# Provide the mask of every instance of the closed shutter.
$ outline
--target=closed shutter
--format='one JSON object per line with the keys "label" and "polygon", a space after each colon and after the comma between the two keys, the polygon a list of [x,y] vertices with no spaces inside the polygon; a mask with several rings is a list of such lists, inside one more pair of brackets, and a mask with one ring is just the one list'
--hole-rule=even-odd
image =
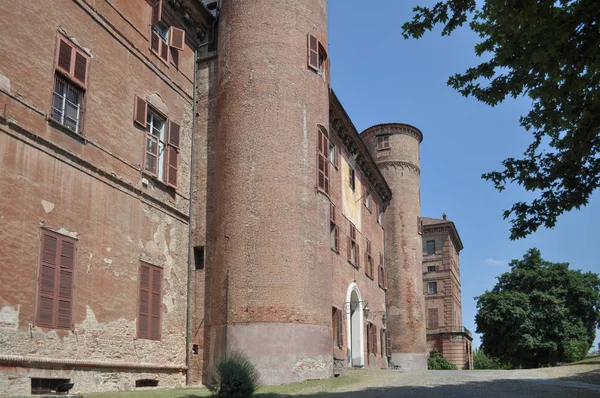
{"label": "closed shutter", "polygon": [[177,188],[178,182],[178,170],[179,156],[180,134],[180,126],[176,123],[170,120],[168,126],[168,138],[167,142],[168,146],[167,159],[167,174],[166,179],[168,185],[174,188]]}
{"label": "closed shutter", "polygon": [[340,348],[343,347],[343,315],[341,310],[337,309],[336,313],[337,319],[337,343]]}
{"label": "closed shutter", "polygon": [[73,300],[74,278],[75,244],[71,242],[61,239],[61,246],[58,295],[57,322],[57,327],[61,329],[68,329],[72,328],[72,314]]}
{"label": "closed shutter", "polygon": [[427,328],[430,329],[434,329],[439,327],[438,310],[437,308],[430,308],[429,310],[428,308],[427,321]]}
{"label": "closed shutter", "polygon": [[160,51],[159,55],[161,59],[163,59],[168,65],[169,61],[169,48],[161,39]]}
{"label": "closed shutter", "polygon": [[54,327],[54,311],[56,294],[55,290],[55,286],[57,262],[58,238],[44,231],[42,233],[41,266],[38,285],[39,286],[37,314],[37,325],[51,328]]}
{"label": "closed shutter", "polygon": [[133,119],[135,123],[136,123],[145,129],[147,122],[147,102],[141,98],[136,95],[134,97],[134,110]]}
{"label": "closed shutter", "polygon": [[359,244],[357,243],[355,244],[356,252],[356,263],[355,265],[358,269],[360,266],[360,251]]}
{"label": "closed shutter", "polygon": [[314,35],[310,34],[308,36],[308,64],[309,68],[314,69],[312,70],[318,71],[319,67],[318,62],[318,40]]}
{"label": "closed shutter", "polygon": [[347,239],[347,261],[351,263],[352,263],[352,240],[351,236],[348,236]]}
{"label": "closed shutter", "polygon": [[392,343],[391,332],[390,330],[386,330],[386,356],[391,357],[392,355]]}
{"label": "closed shutter", "polygon": [[79,50],[67,39],[61,35],[58,36],[57,52],[55,62],[55,68],[81,87],[86,88],[88,75],[89,57]]}
{"label": "closed shutter", "polygon": [[377,354],[377,340],[378,338],[377,329],[376,325],[373,325],[372,338],[373,343],[372,344],[373,353],[376,354]]}
{"label": "closed shutter", "polygon": [[373,326],[369,323],[367,323],[366,326],[366,330],[367,348],[367,353],[371,353],[372,338],[371,337],[371,326]]}
{"label": "closed shutter", "polygon": [[169,29],[169,46],[181,51],[185,50],[184,49],[185,37],[185,32],[181,29],[174,27],[171,26]]}
{"label": "closed shutter", "polygon": [[44,327],[63,329],[71,329],[73,325],[73,313],[75,258],[76,249],[75,242],[62,236],[46,231],[42,231],[41,254],[40,266],[36,325]]}
{"label": "closed shutter", "polygon": [[385,356],[386,352],[385,347],[385,329],[381,329],[380,332],[380,339],[381,355],[382,357]]}
{"label": "closed shutter", "polygon": [[157,24],[161,21],[162,17],[162,0],[158,0],[152,8],[152,22],[151,20],[152,26],[158,25]]}
{"label": "closed shutter", "polygon": [[162,269],[140,261],[139,285],[138,322],[138,338],[160,340],[161,336],[162,290]]}
{"label": "closed shutter", "polygon": [[339,227],[337,224],[335,227],[334,234],[334,238],[335,250],[339,252],[340,248],[339,235]]}
{"label": "closed shutter", "polygon": [[159,37],[158,33],[153,31],[151,35],[151,50],[158,54],[160,53],[160,44],[161,40]]}

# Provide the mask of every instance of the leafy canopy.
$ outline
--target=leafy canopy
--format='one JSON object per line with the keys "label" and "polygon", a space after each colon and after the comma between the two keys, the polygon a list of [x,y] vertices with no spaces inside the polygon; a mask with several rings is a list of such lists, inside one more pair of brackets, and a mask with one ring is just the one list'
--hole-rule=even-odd
{"label": "leafy canopy", "polygon": [[449,78],[448,84],[465,96],[471,96],[493,107],[509,96],[515,98],[526,94],[532,101],[532,109],[520,119],[520,124],[528,131],[532,130],[534,139],[521,159],[509,158],[503,161],[504,170],[482,174],[484,179],[492,181],[496,189],[502,191],[508,182],[516,182],[529,191],[538,192],[538,198],[530,202],[518,202],[504,212],[504,219],[513,216],[510,239],[519,239],[537,230],[539,226],[554,227],[558,216],[565,212],[586,205],[591,194],[600,183],[600,0],[444,0],[430,8],[418,6],[414,8],[413,20],[403,25],[403,37],[419,38],[438,24],[443,25],[442,35],[449,35],[457,28],[468,22],[470,27],[482,39],[475,47],[476,54],[490,59]]}
{"label": "leafy canopy", "polygon": [[478,311],[475,319],[478,333],[482,333],[482,349],[485,354],[497,358],[503,363],[508,363],[515,367],[536,367],[563,362],[571,362],[583,359],[594,342],[596,329],[600,324],[600,280],[597,274],[589,272],[583,273],[579,270],[569,270],[569,263],[553,263],[543,260],[538,249],[530,249],[521,260],[514,260],[510,262],[511,271],[501,275],[492,291],[488,291],[476,298]]}

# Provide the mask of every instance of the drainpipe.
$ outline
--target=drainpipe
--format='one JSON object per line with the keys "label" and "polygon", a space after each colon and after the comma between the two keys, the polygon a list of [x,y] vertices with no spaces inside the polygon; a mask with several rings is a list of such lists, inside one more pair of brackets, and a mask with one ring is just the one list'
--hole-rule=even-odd
{"label": "drainpipe", "polygon": [[196,120],[197,106],[197,76],[198,68],[199,46],[195,49],[194,56],[194,74],[193,91],[192,124],[191,147],[190,174],[189,209],[188,253],[187,272],[187,294],[186,317],[186,385],[189,385],[191,377],[190,354],[190,348],[191,338],[190,334],[191,324],[191,263],[193,252],[192,234],[193,228],[193,210],[195,163],[195,137],[197,126]]}
{"label": "drainpipe", "polygon": [[[384,283],[387,279],[387,264],[385,258],[387,254],[386,249],[386,231],[383,225],[381,226],[383,230],[384,262]],[[384,291],[384,307],[385,309],[386,321],[385,329],[387,333],[389,326],[389,318],[387,302],[387,285]],[[385,357],[387,358],[387,336],[383,336],[386,343],[386,350]],[[388,369],[390,366],[390,361],[388,358]],[[383,224],[383,218],[381,223]]]}

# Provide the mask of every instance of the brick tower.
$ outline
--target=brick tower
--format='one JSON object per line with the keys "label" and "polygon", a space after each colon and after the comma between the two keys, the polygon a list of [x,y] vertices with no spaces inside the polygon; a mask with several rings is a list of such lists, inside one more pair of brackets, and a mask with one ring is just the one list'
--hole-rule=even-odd
{"label": "brick tower", "polygon": [[208,377],[215,360],[231,349],[240,349],[248,354],[256,364],[266,385],[327,377],[332,374],[331,321],[331,267],[323,260],[329,251],[329,199],[315,190],[317,134],[317,125],[329,126],[329,94],[327,82],[323,75],[307,69],[307,39],[309,34],[317,37],[325,55],[327,46],[327,0],[298,1],[294,0],[225,0],[220,10],[218,55],[217,120],[215,147],[214,233],[208,255],[211,266],[207,270],[207,306],[205,344]]}
{"label": "brick tower", "polygon": [[427,365],[426,324],[424,312],[424,301],[422,275],[422,227],[420,219],[420,161],[419,146],[423,137],[421,132],[413,126],[397,123],[375,125],[362,132],[361,136],[394,194],[383,218],[386,248],[385,264],[388,274],[388,290],[386,296],[388,311],[389,325],[392,335],[392,363],[406,370],[426,370]]}

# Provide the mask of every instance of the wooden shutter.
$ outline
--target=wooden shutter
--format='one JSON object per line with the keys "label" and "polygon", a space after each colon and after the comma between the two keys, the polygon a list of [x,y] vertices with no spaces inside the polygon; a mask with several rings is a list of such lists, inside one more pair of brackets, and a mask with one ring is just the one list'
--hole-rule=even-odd
{"label": "wooden shutter", "polygon": [[340,348],[343,347],[343,314],[341,310],[337,309],[336,313],[337,321],[337,343]]}
{"label": "wooden shutter", "polygon": [[329,193],[329,163],[327,155],[329,144],[327,133],[323,128],[319,127],[318,130],[318,153],[317,157],[318,167],[318,187],[322,189],[327,193]]}
{"label": "wooden shutter", "polygon": [[335,250],[339,252],[340,245],[339,240],[339,227],[340,226],[336,225],[334,231],[334,238]]}
{"label": "wooden shutter", "polygon": [[148,132],[146,132],[145,137],[145,149],[144,170],[153,176],[157,176],[158,170],[158,150],[159,146],[158,137],[155,136]]}
{"label": "wooden shutter", "polygon": [[176,189],[178,185],[178,170],[179,156],[180,134],[180,126],[176,123],[172,121],[168,121],[168,128],[167,151],[167,162],[166,181],[168,185]]}
{"label": "wooden shutter", "polygon": [[308,36],[308,67],[318,72],[319,67],[318,62],[318,39],[314,35],[310,34]]}
{"label": "wooden shutter", "polygon": [[54,311],[56,296],[55,288],[56,282],[57,255],[59,242],[57,237],[45,231],[42,231],[41,254],[41,259],[38,286],[37,325],[50,328],[54,327]]}
{"label": "wooden shutter", "polygon": [[160,340],[161,336],[162,290],[162,269],[140,261],[139,286],[138,321],[138,338]]}
{"label": "wooden shutter", "polygon": [[381,329],[380,332],[380,339],[381,355],[382,357],[385,356],[386,352],[385,347],[385,329]]}
{"label": "wooden shutter", "polygon": [[44,327],[64,329],[71,329],[73,325],[72,317],[74,290],[75,257],[76,249],[75,242],[69,239],[47,231],[42,231],[41,241],[40,270],[38,284],[38,297],[36,325]]}
{"label": "wooden shutter", "polygon": [[420,215],[419,217],[418,215],[417,220],[418,234],[421,235],[422,235],[422,229],[423,225],[421,219]]}
{"label": "wooden shutter", "polygon": [[151,41],[151,50],[155,52],[156,54],[160,54],[160,42],[162,41],[159,37],[158,33],[153,31],[152,30]]}
{"label": "wooden shutter", "polygon": [[72,56],[73,51],[74,51],[72,46],[67,40],[60,36],[58,38],[58,51],[56,61],[56,68],[63,72],[68,76],[72,75],[71,74]]}
{"label": "wooden shutter", "polygon": [[359,244],[357,243],[355,244],[356,252],[356,263],[355,265],[358,269],[360,266],[360,253]]}
{"label": "wooden shutter", "polygon": [[78,51],[75,51],[75,58],[73,74],[74,79],[85,87],[87,82],[87,77],[88,59]]}
{"label": "wooden shutter", "polygon": [[339,168],[340,164],[339,159],[339,150],[337,146],[337,144],[334,149],[334,164],[336,168]]}
{"label": "wooden shutter", "polygon": [[386,330],[385,332],[386,336],[386,356],[391,357],[392,355],[392,343],[391,332],[390,330]]}
{"label": "wooden shutter", "polygon": [[158,0],[152,8],[152,19],[151,23],[153,27],[156,25],[161,21],[162,17],[162,0]]}
{"label": "wooden shutter", "polygon": [[332,203],[330,203],[330,219],[331,223],[335,224],[336,222],[335,205]]}
{"label": "wooden shutter", "polygon": [[141,98],[136,95],[134,97],[134,108],[133,119],[135,123],[136,123],[145,129],[147,122],[147,102]]}
{"label": "wooden shutter", "polygon": [[434,329],[439,327],[438,310],[437,308],[429,308],[428,311],[427,318],[428,316],[427,323],[427,328],[430,329]]}
{"label": "wooden shutter", "polygon": [[169,29],[169,46],[181,51],[185,50],[184,49],[185,37],[185,31],[181,29],[171,26]]}
{"label": "wooden shutter", "polygon": [[366,326],[366,331],[367,349],[367,353],[371,353],[372,338],[371,337],[371,326],[373,326],[369,323],[367,323]]}
{"label": "wooden shutter", "polygon": [[168,65],[169,61],[169,48],[166,44],[161,38],[160,40],[160,51],[159,55],[161,59],[163,59]]}
{"label": "wooden shutter", "polygon": [[352,263],[352,240],[351,236],[348,236],[347,239],[347,261],[351,263]]}
{"label": "wooden shutter", "polygon": [[60,252],[59,286],[58,291],[57,325],[58,328],[63,329],[68,329],[72,328],[72,316],[73,298],[74,278],[75,244],[64,239],[61,239]]}

